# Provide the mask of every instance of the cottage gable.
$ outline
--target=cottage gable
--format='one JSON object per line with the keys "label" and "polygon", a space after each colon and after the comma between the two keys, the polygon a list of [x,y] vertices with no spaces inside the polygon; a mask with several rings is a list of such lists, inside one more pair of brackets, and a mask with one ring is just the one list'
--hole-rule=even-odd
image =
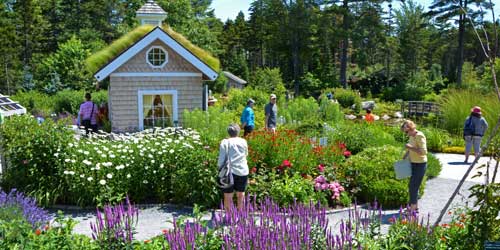
{"label": "cottage gable", "polygon": [[[142,38],[98,71],[94,76],[100,82],[112,74],[119,71],[121,67],[125,65],[128,62],[135,63],[134,58],[143,56],[145,57],[144,50],[147,50],[157,42],[161,42],[160,45],[165,45],[167,50],[175,53],[167,53],[174,55],[172,56],[178,55],[178,59],[182,59],[178,64],[182,65],[186,62],[193,66],[197,71],[202,73],[203,78],[209,80],[215,80],[218,76],[217,72],[181,44],[178,42],[167,33],[158,26]],[[164,67],[155,69],[160,70],[162,69],[167,70],[169,62]],[[145,67],[148,65],[146,61],[142,61],[144,65],[140,67]],[[127,71],[130,73],[134,73],[136,71]],[[152,70],[147,72],[157,72]],[[137,61],[142,60],[138,58]],[[141,69],[145,70],[147,69],[143,68]]]}
{"label": "cottage gable", "polygon": [[[192,75],[196,74],[197,75],[202,76],[202,72],[160,40],[157,40],[150,44],[152,45],[147,46],[128,61],[118,68],[112,75],[124,75],[123,73],[133,74],[134,73],[147,73],[151,72],[158,73],[171,73],[174,75],[180,75],[185,74],[186,76],[189,72]],[[167,61],[163,67],[154,67],[147,63],[147,53],[153,48],[162,48],[166,53]],[[174,73],[180,73],[178,74],[173,74]]]}

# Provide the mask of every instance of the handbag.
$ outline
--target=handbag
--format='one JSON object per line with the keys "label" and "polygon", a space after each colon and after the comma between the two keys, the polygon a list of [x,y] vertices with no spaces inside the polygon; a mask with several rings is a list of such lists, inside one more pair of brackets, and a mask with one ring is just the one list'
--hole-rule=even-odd
{"label": "handbag", "polygon": [[227,141],[226,151],[226,155],[224,163],[219,167],[218,174],[218,180],[217,184],[219,187],[224,189],[232,187],[234,185],[234,181],[232,173],[231,164],[229,156],[229,141]]}
{"label": "handbag", "polygon": [[402,159],[404,160],[400,160],[394,163],[394,169],[396,174],[396,178],[398,179],[402,179],[410,177],[412,175],[411,166],[411,162],[407,159]]}
{"label": "handbag", "polygon": [[396,176],[396,179],[402,179],[410,177],[412,175],[411,164],[411,163],[408,156],[409,153],[407,152],[403,158],[403,159],[398,161],[394,163],[394,168]]}

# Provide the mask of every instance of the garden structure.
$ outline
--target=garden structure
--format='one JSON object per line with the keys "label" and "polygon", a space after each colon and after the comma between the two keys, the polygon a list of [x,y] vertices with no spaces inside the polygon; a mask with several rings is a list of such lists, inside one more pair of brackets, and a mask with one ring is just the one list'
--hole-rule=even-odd
{"label": "garden structure", "polygon": [[136,16],[142,25],[106,48],[99,52],[89,59],[96,70],[94,76],[99,82],[109,78],[108,100],[110,120],[112,124],[112,131],[118,132],[142,130],[151,127],[164,127],[176,125],[181,122],[180,111],[187,109],[205,108],[207,98],[204,89],[204,81],[211,81],[217,78],[218,61],[203,50],[193,45],[186,39],[174,31],[167,25],[162,25],[162,21],[166,16],[165,11],[153,1],[149,1],[136,12]]}
{"label": "garden structure", "polygon": [[227,89],[234,88],[242,89],[246,86],[247,82],[247,81],[244,80],[230,72],[226,71],[223,71],[224,76],[226,76],[228,80],[227,83]]}

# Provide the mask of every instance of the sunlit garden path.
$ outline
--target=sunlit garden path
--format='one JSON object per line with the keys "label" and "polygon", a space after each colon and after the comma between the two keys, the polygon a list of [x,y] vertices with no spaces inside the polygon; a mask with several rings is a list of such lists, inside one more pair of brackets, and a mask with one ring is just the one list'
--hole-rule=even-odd
{"label": "sunlit garden path", "polygon": [[[419,202],[421,214],[426,217],[430,214],[430,221],[433,223],[463,176],[469,165],[463,164],[463,155],[453,154],[440,154],[435,154],[444,166],[439,177],[429,180],[427,183],[424,196]],[[162,233],[162,230],[173,228],[172,222],[174,217],[185,216],[191,215],[193,209],[167,205],[154,205],[150,206],[143,206],[140,210],[136,238],[140,240],[148,239],[154,236]],[[80,233],[91,236],[90,223],[95,221],[95,210],[82,211],[72,210],[65,210],[66,214],[74,218],[79,222],[74,229],[74,233]],[[484,182],[484,178],[470,178],[479,171],[475,166],[473,171],[461,189],[459,194],[450,207],[452,208],[465,205],[471,205],[471,201],[466,199],[469,195],[468,188],[479,182]],[[334,229],[338,228],[339,224],[342,219],[346,219],[349,215],[347,211],[341,211],[339,212],[331,211],[328,217],[330,224]],[[394,215],[398,216],[399,210],[384,210],[383,223],[387,227],[389,224],[389,218]],[[488,163],[489,158],[483,157],[479,162],[478,166]],[[207,220],[211,219],[212,213],[207,213],[203,218]],[[446,215],[443,222],[449,221],[450,217]],[[490,168],[493,168],[494,164],[490,162]],[[367,208],[364,205],[362,209]]]}

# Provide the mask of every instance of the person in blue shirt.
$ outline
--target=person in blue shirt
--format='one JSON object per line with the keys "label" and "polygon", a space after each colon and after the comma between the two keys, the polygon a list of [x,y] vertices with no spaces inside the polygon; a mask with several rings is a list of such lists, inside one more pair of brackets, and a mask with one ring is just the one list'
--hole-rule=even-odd
{"label": "person in blue shirt", "polygon": [[255,102],[253,99],[248,99],[247,104],[247,105],[243,111],[242,115],[240,120],[243,128],[244,128],[244,138],[254,130],[255,124],[254,120],[255,120],[253,108],[253,106]]}

